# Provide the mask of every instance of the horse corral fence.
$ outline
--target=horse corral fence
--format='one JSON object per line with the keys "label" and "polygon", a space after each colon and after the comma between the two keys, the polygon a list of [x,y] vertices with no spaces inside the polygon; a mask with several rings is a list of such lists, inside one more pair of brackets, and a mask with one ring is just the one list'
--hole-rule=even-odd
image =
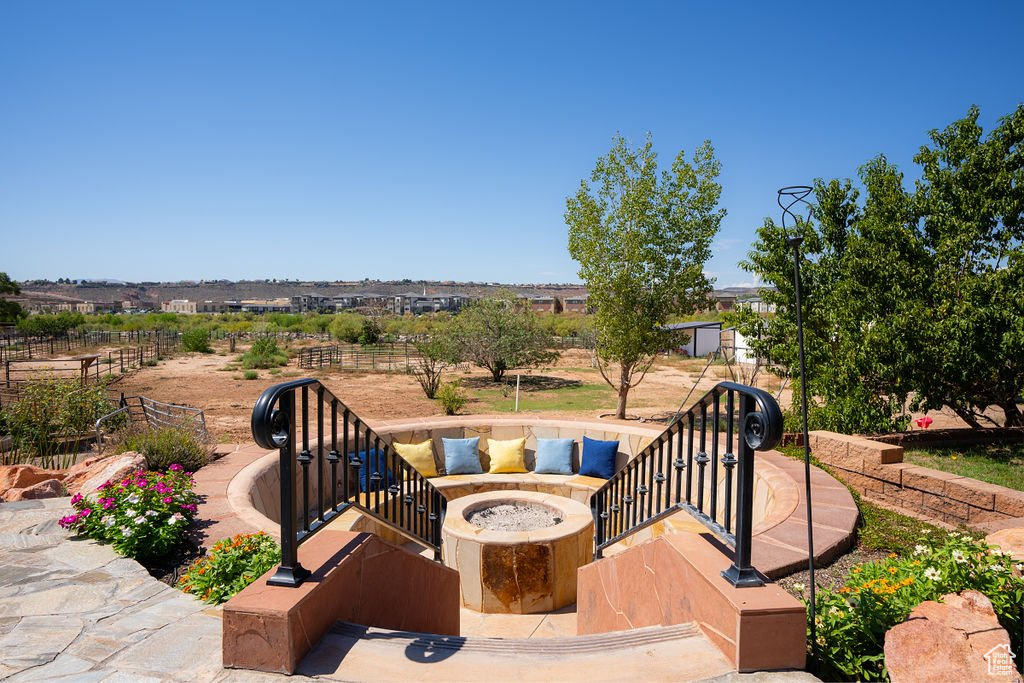
{"label": "horse corral fence", "polygon": [[30,360],[44,358],[61,353],[69,353],[77,349],[107,345],[125,345],[138,348],[142,346],[151,345],[168,349],[177,348],[180,333],[163,330],[151,330],[149,331],[70,331],[63,335],[45,337],[41,336],[26,336],[18,334],[5,334],[0,337],[0,362],[11,360]]}
{"label": "horse corral fence", "polygon": [[111,433],[104,430],[104,425],[120,425],[122,421],[118,416],[124,416],[130,428],[138,428],[157,429],[166,428],[185,429],[193,432],[205,441],[208,437],[204,411],[198,408],[184,405],[161,402],[142,395],[125,397],[122,393],[118,409],[98,419],[95,424],[96,442],[101,446],[104,440],[104,435]]}
{"label": "horse corral fence", "polygon": [[334,367],[338,369],[386,372],[410,372],[415,368],[420,355],[414,345],[407,343],[364,347],[356,345],[328,345],[298,349],[296,356],[297,367],[304,369],[311,369],[327,367]]}

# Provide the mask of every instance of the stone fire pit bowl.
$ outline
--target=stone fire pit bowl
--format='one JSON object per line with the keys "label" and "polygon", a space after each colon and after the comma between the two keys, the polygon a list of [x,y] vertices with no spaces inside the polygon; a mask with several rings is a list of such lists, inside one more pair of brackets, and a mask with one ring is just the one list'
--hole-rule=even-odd
{"label": "stone fire pit bowl", "polygon": [[[593,552],[593,522],[590,509],[581,503],[565,497],[535,492],[506,490],[477,493],[449,501],[442,533],[444,563],[459,572],[463,606],[480,612],[526,614],[548,612],[576,603],[577,569],[591,561]],[[470,517],[484,509],[507,504],[518,504],[547,509],[558,522],[551,526],[528,530],[512,531],[485,529],[469,521]]]}

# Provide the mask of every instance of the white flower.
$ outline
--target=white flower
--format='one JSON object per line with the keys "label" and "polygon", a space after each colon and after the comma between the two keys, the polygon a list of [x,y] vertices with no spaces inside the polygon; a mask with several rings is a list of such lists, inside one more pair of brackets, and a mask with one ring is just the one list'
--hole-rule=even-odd
{"label": "white flower", "polygon": [[989,549],[990,554],[996,557],[1009,556],[1010,554],[1009,552],[1005,552],[999,548],[994,547]]}
{"label": "white flower", "polygon": [[141,498],[138,492],[134,492],[128,496],[127,501],[132,504],[136,504],[140,502]]}
{"label": "white flower", "polygon": [[949,535],[950,538],[957,538],[961,535],[959,533],[954,531],[955,532],[950,532]]}
{"label": "white flower", "polygon": [[1006,571],[1005,567],[999,564],[994,564],[989,567],[989,570],[995,573],[1001,573]]}
{"label": "white flower", "polygon": [[933,581],[939,580],[941,574],[938,570],[932,567],[925,568],[924,575],[925,577]]}
{"label": "white flower", "polygon": [[174,513],[168,520],[167,525],[174,525],[184,519],[180,513]]}
{"label": "white flower", "polygon": [[806,587],[803,583],[797,582],[792,585],[793,589],[800,592],[804,591]]}
{"label": "white flower", "polygon": [[918,556],[916,555],[928,554],[930,551],[929,547],[924,545],[919,544],[915,546],[913,555]]}
{"label": "white flower", "polygon": [[965,555],[962,551],[958,550],[953,550],[952,555],[953,559],[958,563],[963,564],[967,564],[967,559]]}
{"label": "white flower", "polygon": [[111,527],[117,522],[111,515],[106,515],[101,518],[101,522],[107,527]]}
{"label": "white flower", "polygon": [[158,515],[160,513],[158,513],[154,510],[147,510],[144,514],[148,517],[153,517]]}
{"label": "white flower", "polygon": [[132,536],[133,532],[132,529],[126,526],[122,526],[120,529],[123,536],[127,538],[128,537]]}
{"label": "white flower", "polygon": [[146,520],[144,516],[140,515],[137,515],[133,520],[134,523],[138,525],[144,523]]}
{"label": "white flower", "polygon": [[834,616],[839,614],[842,612],[837,607],[833,606],[829,608],[829,614]]}
{"label": "white flower", "polygon": [[1019,563],[1015,565],[1015,566],[1018,571],[1024,572],[1024,563]]}

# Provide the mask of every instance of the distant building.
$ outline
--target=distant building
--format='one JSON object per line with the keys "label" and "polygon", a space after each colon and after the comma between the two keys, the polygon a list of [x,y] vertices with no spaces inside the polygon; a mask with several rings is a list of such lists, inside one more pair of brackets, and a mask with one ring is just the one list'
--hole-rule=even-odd
{"label": "distant building", "polygon": [[589,312],[588,295],[576,295],[563,298],[563,311],[566,313],[572,313],[585,314]]}
{"label": "distant building", "polygon": [[695,321],[665,325],[664,329],[671,330],[688,336],[688,340],[675,348],[676,351],[693,357],[704,357],[719,350],[721,345],[722,329],[722,322],[712,322]]}
{"label": "distant building", "polygon": [[324,312],[330,312],[335,308],[333,300],[329,297],[313,293],[313,294],[300,295],[291,297],[291,313]]}
{"label": "distant building", "polygon": [[197,302],[186,299],[173,299],[173,300],[161,302],[161,311],[179,314],[195,314],[198,312],[197,307]]}
{"label": "distant building", "polygon": [[415,293],[408,293],[392,296],[390,303],[389,310],[397,315],[412,314],[434,313],[444,311],[456,313],[467,303],[469,298],[460,294],[441,294],[431,295]]}
{"label": "distant building", "polygon": [[198,313],[217,314],[230,312],[231,308],[230,302],[219,302],[207,300],[202,302],[198,302],[196,307]]}
{"label": "distant building", "polygon": [[750,310],[756,313],[774,313],[776,309],[775,305],[764,301],[760,296],[755,296],[736,300],[736,310]]}
{"label": "distant building", "polygon": [[75,311],[84,314],[111,313],[118,311],[121,307],[117,304],[112,302],[91,302],[87,301],[81,303],[75,304]]}
{"label": "distant building", "polygon": [[561,313],[563,309],[562,302],[558,297],[541,295],[543,296],[537,296],[529,297],[529,301],[530,309],[536,313],[552,313],[554,314]]}
{"label": "distant building", "polygon": [[274,299],[249,299],[241,301],[240,311],[257,314],[276,313],[290,313],[292,303],[290,298],[283,297]]}

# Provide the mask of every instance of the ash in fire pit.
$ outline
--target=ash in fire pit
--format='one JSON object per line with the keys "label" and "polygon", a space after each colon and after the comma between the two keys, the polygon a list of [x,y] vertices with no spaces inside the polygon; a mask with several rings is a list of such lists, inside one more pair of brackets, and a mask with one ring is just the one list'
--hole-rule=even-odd
{"label": "ash in fire pit", "polygon": [[501,503],[477,509],[467,513],[466,518],[471,524],[485,529],[499,531],[529,531],[554,526],[562,522],[556,510],[543,505],[520,502]]}

